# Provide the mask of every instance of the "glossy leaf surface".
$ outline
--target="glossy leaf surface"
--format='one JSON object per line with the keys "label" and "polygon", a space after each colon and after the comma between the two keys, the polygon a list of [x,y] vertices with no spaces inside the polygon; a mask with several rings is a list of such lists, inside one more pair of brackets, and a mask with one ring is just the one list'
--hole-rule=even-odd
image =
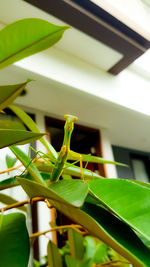
{"label": "glossy leaf surface", "polygon": [[[26,82],[12,85],[6,85],[0,86],[0,110],[4,109],[5,108],[13,102],[21,93],[24,89],[27,84],[32,80],[28,79]],[[1,36],[0,38],[0,44],[1,42]],[[3,52],[1,52],[0,57],[1,57],[2,53]],[[0,49],[0,51],[3,51],[1,49]],[[11,46],[11,41],[10,44]],[[0,46],[1,47],[1,43]]]}
{"label": "glossy leaf surface", "polygon": [[87,195],[88,191],[88,184],[83,182],[79,180],[64,181],[60,181],[54,184],[53,184],[47,188],[36,183],[25,179],[23,177],[22,179],[18,178],[18,180],[21,185],[25,191],[29,196],[41,196],[50,199],[55,199],[60,202],[62,201],[63,202],[67,205],[78,207],[82,206]]}
{"label": "glossy leaf surface", "polygon": [[11,213],[13,214],[4,215],[0,215],[0,266],[9,267],[27,267],[28,263],[30,247],[29,240],[29,238],[26,226],[25,218],[24,214],[18,213]]}
{"label": "glossy leaf surface", "polygon": [[34,54],[50,47],[60,40],[64,32],[68,27],[66,26],[58,26],[50,23],[41,19],[31,18],[26,18],[28,19],[23,19],[15,22],[7,26],[0,31],[0,52],[1,50],[0,59],[0,69],[1,69],[19,60]]}
{"label": "glossy leaf surface", "polygon": [[90,182],[90,192],[96,197],[98,201],[109,209],[124,221],[150,241],[150,188],[134,182],[132,180],[114,179],[102,179],[104,180],[94,181]]}
{"label": "glossy leaf surface", "polygon": [[22,130],[10,129],[0,129],[0,148],[2,148],[13,145],[21,145],[29,143],[34,141],[40,138],[44,135],[41,133],[35,133],[27,131]]}
{"label": "glossy leaf surface", "polygon": [[150,266],[150,256],[149,249],[146,247],[144,245],[132,230],[125,224],[111,214],[104,210],[104,209],[94,205],[88,204],[84,204],[82,210],[76,207],[75,207],[65,200],[65,195],[63,199],[55,193],[51,191],[47,191],[48,189],[34,182],[29,181],[24,179],[18,179],[21,185],[25,191],[30,197],[39,196],[44,196],[48,198],[53,206],[72,220],[76,222],[77,224],[81,224],[84,228],[88,230],[90,234],[96,236],[109,246],[111,247],[123,256],[128,259],[131,263],[137,267],[141,267]]}

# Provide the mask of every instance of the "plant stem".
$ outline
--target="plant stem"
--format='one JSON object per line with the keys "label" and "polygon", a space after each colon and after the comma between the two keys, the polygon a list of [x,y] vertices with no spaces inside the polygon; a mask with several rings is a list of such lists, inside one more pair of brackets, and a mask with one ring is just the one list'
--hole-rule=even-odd
{"label": "plant stem", "polygon": [[41,201],[45,201],[45,198],[41,197],[33,197],[35,198],[30,198],[32,199],[25,200],[21,202],[17,202],[13,204],[11,204],[5,207],[0,209],[0,212],[3,212],[10,209],[20,207],[26,204],[32,204],[34,202]]}
{"label": "plant stem", "polygon": [[79,225],[75,225],[73,224],[71,225],[66,225],[54,227],[53,228],[46,231],[41,232],[37,232],[30,235],[30,239],[31,238],[37,237],[41,235],[45,235],[46,233],[54,231],[58,231],[62,229],[71,229],[69,228],[76,230],[80,228],[84,228],[83,227]]}
{"label": "plant stem", "polygon": [[0,174],[6,173],[17,169],[21,167],[22,166],[24,165],[20,164],[14,167],[9,168],[0,172]]}
{"label": "plant stem", "polygon": [[[129,262],[121,260],[116,260],[108,262],[95,265],[97,267],[106,267],[104,266],[108,267],[106,266],[112,266],[117,263],[130,264]],[[94,266],[93,265],[93,267],[94,267]]]}

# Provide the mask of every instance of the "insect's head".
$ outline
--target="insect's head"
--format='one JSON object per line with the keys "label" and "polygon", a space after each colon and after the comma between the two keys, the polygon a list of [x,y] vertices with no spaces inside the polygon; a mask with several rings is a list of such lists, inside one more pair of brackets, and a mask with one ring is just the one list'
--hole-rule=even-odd
{"label": "insect's head", "polygon": [[74,122],[79,119],[75,116],[66,114],[65,116],[64,114],[64,117],[66,120],[65,128],[68,130],[73,130]]}

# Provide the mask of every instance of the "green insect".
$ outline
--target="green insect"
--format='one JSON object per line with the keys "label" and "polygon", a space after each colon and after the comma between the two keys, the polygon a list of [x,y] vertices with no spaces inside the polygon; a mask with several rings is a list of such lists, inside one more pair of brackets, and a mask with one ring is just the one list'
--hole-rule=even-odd
{"label": "green insect", "polygon": [[68,158],[68,156],[70,152],[70,145],[71,137],[74,127],[74,123],[77,119],[77,117],[70,115],[65,115],[66,122],[64,128],[64,138],[63,143],[56,162],[51,175],[51,181],[53,182],[57,180],[58,180],[62,173],[63,169],[64,166]]}

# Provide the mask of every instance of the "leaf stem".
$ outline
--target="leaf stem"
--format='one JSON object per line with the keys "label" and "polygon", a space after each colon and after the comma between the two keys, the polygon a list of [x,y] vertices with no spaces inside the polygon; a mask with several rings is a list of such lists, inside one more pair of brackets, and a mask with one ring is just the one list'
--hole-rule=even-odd
{"label": "leaf stem", "polygon": [[0,171],[0,174],[6,173],[17,169],[23,166],[24,165],[20,164],[14,167],[12,167],[2,171]]}
{"label": "leaf stem", "polygon": [[22,206],[26,204],[32,204],[33,202],[44,201],[45,201],[45,198],[41,197],[36,197],[29,199],[19,202],[17,202],[13,204],[8,205],[3,208],[0,209],[0,213],[1,211],[2,213],[7,210],[14,208],[17,208]]}
{"label": "leaf stem", "polygon": [[84,228],[80,225],[76,225],[72,224],[73,225],[66,225],[54,227],[53,228],[46,231],[41,232],[37,232],[30,235],[30,239],[31,238],[37,237],[41,235],[45,235],[46,233],[54,231],[58,231],[62,229],[71,229],[69,228],[76,230],[80,228]]}

